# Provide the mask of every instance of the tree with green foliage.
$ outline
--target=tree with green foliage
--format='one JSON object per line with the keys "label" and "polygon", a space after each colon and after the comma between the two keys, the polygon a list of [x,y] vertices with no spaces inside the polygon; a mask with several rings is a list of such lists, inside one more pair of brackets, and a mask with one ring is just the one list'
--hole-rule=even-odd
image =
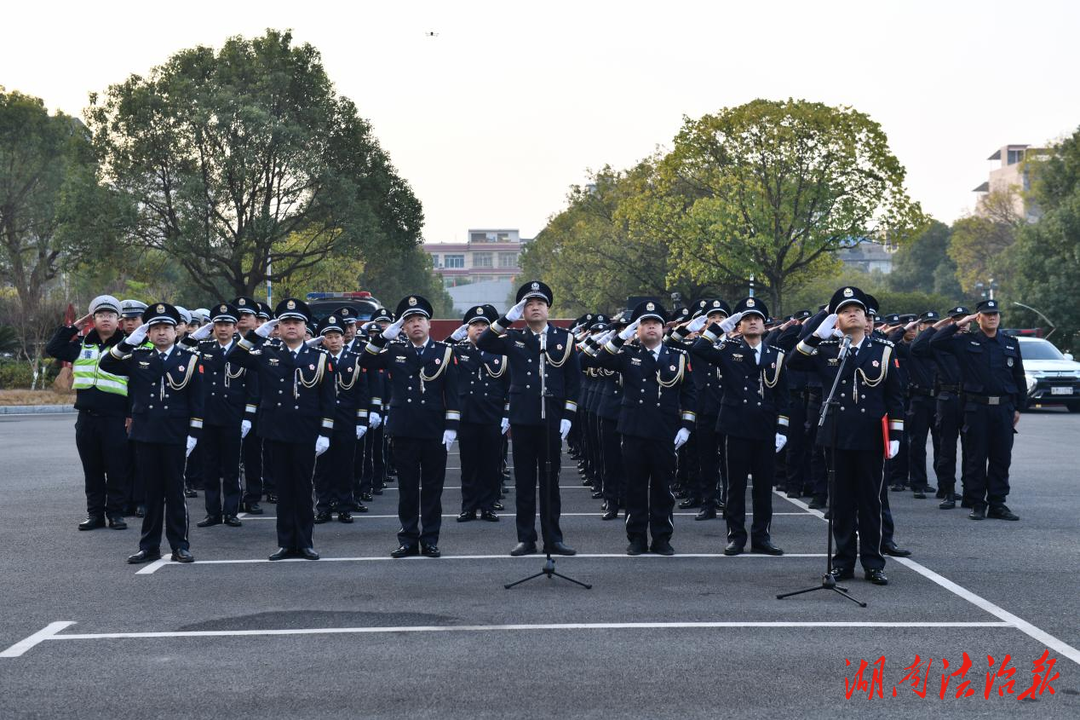
{"label": "tree with green foliage", "polygon": [[350,256],[368,262],[383,255],[406,258],[419,245],[423,217],[420,203],[397,172],[353,102],[336,94],[314,46],[293,44],[291,33],[272,30],[257,38],[231,37],[218,52],[203,46],[179,51],[145,77],[134,75],[99,97],[92,94],[87,116],[102,163],[104,181],[120,203],[126,236],[131,245],[160,251],[184,268],[194,283],[212,298],[225,286],[232,294],[251,294],[267,280],[272,262],[273,280],[281,281],[314,268],[331,257]]}
{"label": "tree with green foliage", "polygon": [[956,275],[964,292],[975,293],[977,283],[986,283],[993,275],[991,267],[993,259],[1013,245],[1024,222],[1014,208],[1015,189],[990,192],[980,202],[979,213],[961,218],[954,222],[948,252],[957,267]]}
{"label": "tree with green foliage", "polygon": [[962,291],[956,276],[956,265],[948,253],[951,232],[949,226],[933,219],[923,231],[902,247],[893,256],[892,269],[888,277],[890,288],[895,291],[933,293],[951,297],[959,297]]}

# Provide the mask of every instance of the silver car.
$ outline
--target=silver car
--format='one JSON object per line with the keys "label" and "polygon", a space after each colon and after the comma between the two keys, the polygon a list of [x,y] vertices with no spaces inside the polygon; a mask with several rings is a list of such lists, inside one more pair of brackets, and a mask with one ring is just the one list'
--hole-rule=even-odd
{"label": "silver car", "polygon": [[1080,363],[1074,361],[1072,354],[1063,354],[1048,340],[1036,338],[1018,337],[1026,378],[1029,406],[1065,404],[1070,412],[1080,412]]}

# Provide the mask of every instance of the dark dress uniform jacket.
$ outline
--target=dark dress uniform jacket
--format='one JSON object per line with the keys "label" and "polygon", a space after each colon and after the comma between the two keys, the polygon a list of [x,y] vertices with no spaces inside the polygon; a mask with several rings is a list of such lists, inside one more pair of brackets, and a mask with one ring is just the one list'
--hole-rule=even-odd
{"label": "dark dress uniform jacket", "polygon": [[[510,364],[511,375],[509,393],[510,404],[509,417],[511,424],[542,425],[540,409],[540,341],[538,336],[529,329],[520,330],[510,329],[499,335],[493,325],[480,336],[477,347],[487,352],[506,356]],[[546,387],[549,393],[547,416],[549,422],[565,419],[574,420],[580,394],[581,380],[580,362],[575,349],[574,339],[567,330],[549,324],[546,329]]]}
{"label": "dark dress uniform jacket", "polygon": [[331,363],[334,367],[335,385],[335,429],[340,433],[347,429],[354,433],[357,426],[368,424],[369,402],[368,375],[360,365],[360,357],[353,352],[344,349],[338,358],[330,357]]}
{"label": "dark dress uniform jacket", "polygon": [[390,436],[441,440],[444,430],[457,430],[461,417],[460,408],[458,371],[452,347],[446,343],[429,339],[418,353],[412,342],[388,341],[376,334],[369,342],[360,358],[361,365],[370,371],[375,368],[386,370],[390,400],[386,431]]}
{"label": "dark dress uniform jacket", "polygon": [[[959,325],[951,324],[939,330],[930,340],[930,346],[936,352],[948,353],[957,359],[960,369],[963,392],[970,395],[1008,398],[1000,404],[1011,402],[1014,410],[1023,410],[1026,406],[1026,383],[1019,343],[1014,337],[1007,336],[999,331],[994,337],[988,337],[981,331],[959,334]],[[981,403],[968,399],[965,407],[973,407]]]}
{"label": "dark dress uniform jacket", "polygon": [[458,363],[459,393],[461,406],[461,422],[476,424],[499,424],[505,415],[510,381],[507,357],[481,351],[466,340],[454,347],[454,353]]}
{"label": "dark dress uniform jacket", "polygon": [[597,351],[596,361],[600,366],[620,373],[623,381],[623,396],[617,430],[625,437],[638,437],[672,442],[680,427],[693,431],[696,416],[696,389],[691,376],[691,366],[688,355],[683,351],[659,344],[659,358],[654,360],[653,353],[639,344],[625,345],[620,338],[616,338]]}
{"label": "dark dress uniform jacket", "polygon": [[287,443],[314,443],[320,434],[328,438],[332,435],[335,410],[334,370],[327,352],[301,344],[296,359],[285,344],[265,341],[251,330],[246,336],[231,347],[226,357],[230,363],[257,371],[260,395],[257,433],[266,440]]}
{"label": "dark dress uniform jacket", "polygon": [[[718,366],[724,384],[717,428],[720,433],[733,437],[763,440],[773,438],[776,433],[787,434],[789,394],[786,375],[785,354],[782,350],[762,343],[760,364],[755,364],[755,350],[742,341],[729,341],[714,345],[707,337],[699,337],[692,347],[693,354],[705,361],[704,367]],[[711,329],[722,335],[718,326]]]}
{"label": "dark dress uniform jacket", "polygon": [[200,371],[198,354],[175,344],[168,357],[162,360],[157,349],[143,346],[132,349],[124,343],[113,346],[108,354],[102,356],[100,366],[109,373],[128,376],[128,395],[131,405],[131,439],[139,442],[184,445],[188,435],[198,438],[201,434],[204,415],[202,376]]}
{"label": "dark dress uniform jacket", "polygon": [[[205,424],[216,426],[239,426],[244,419],[255,421],[259,402],[257,373],[226,359],[227,351],[217,340],[200,341],[194,349],[201,357],[204,379]],[[237,335],[229,349],[240,339]]]}

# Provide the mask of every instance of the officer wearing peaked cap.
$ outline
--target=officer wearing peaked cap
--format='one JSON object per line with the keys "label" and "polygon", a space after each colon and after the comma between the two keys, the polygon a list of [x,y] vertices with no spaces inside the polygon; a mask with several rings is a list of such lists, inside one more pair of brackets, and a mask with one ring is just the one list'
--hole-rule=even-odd
{"label": "officer wearing peaked cap", "polygon": [[[548,324],[548,315],[554,297],[551,289],[543,282],[531,280],[517,290],[517,303],[480,336],[476,345],[482,350],[509,358],[511,377],[509,418],[512,430],[516,492],[518,544],[510,551],[512,555],[519,556],[536,552],[536,531],[535,526],[538,478],[539,487],[541,530],[546,549],[553,554],[571,555],[577,552],[564,543],[560,526],[561,502],[558,488],[561,448],[561,442],[569,433],[575,417],[580,389],[580,366],[573,337],[567,330]],[[524,330],[513,330],[510,326],[521,318],[528,324]]]}
{"label": "officer wearing peaked cap", "polygon": [[[335,377],[333,364],[326,352],[304,343],[305,332],[312,319],[307,303],[294,298],[286,298],[275,307],[275,318],[250,331],[231,348],[226,357],[229,362],[257,373],[260,391],[259,432],[264,439],[277,490],[277,532],[278,550],[269,556],[271,560],[299,557],[316,561],[319,557],[313,546],[312,479],[316,458],[329,448],[334,427],[335,409]],[[279,332],[280,344],[266,341],[276,328]]]}

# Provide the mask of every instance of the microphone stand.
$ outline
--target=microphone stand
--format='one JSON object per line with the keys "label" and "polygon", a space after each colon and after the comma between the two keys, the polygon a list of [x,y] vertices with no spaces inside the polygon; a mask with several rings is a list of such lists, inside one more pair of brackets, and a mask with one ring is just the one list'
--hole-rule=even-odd
{"label": "microphone stand", "polygon": [[[540,416],[544,427],[545,459],[544,467],[545,479],[545,501],[541,506],[540,512],[542,525],[550,525],[549,521],[551,509],[551,487],[554,482],[551,472],[551,425],[547,420],[547,409],[548,399],[551,395],[546,386],[547,366],[546,344],[547,328],[539,337],[540,348],[539,359],[540,381]],[[509,589],[533,579],[545,576],[550,580],[555,576],[590,590],[593,586],[559,573],[555,569],[555,562],[550,551],[550,545],[545,537],[545,545],[547,550],[545,563],[541,571],[517,581],[504,585],[504,589]],[[567,342],[573,342],[572,336]]]}
{"label": "microphone stand", "polygon": [[[795,591],[776,595],[777,600],[818,590],[830,590],[864,608],[868,604],[851,596],[846,588],[836,584],[836,579],[833,575],[833,528],[835,489],[837,430],[838,418],[834,418],[830,430],[826,453],[827,463],[828,493],[827,553],[826,570],[819,585]],[[822,430],[831,409],[834,415],[839,402],[836,398],[836,393],[848,359],[851,338],[845,335],[839,356],[840,363],[827,400],[823,403],[818,423],[819,432]]]}

